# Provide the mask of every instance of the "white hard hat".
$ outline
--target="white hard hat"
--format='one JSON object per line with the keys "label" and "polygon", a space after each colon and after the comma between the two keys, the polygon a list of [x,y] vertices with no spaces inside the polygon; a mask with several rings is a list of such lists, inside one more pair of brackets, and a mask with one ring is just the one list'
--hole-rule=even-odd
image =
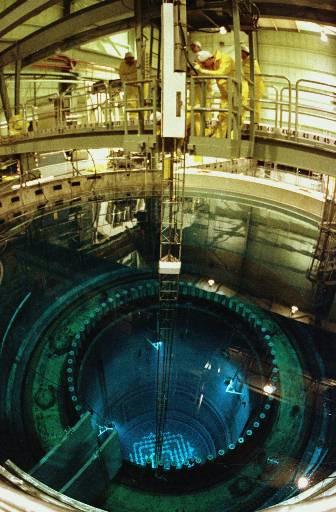
{"label": "white hard hat", "polygon": [[203,50],[203,51],[198,52],[197,57],[197,61],[202,63],[209,59],[209,58],[213,57],[212,53],[208,52],[210,51]]}
{"label": "white hard hat", "polygon": [[125,59],[130,58],[134,58],[134,56],[132,52],[127,52],[125,55],[124,59],[125,57]]}
{"label": "white hard hat", "polygon": [[250,54],[250,51],[248,46],[246,45],[241,45],[241,51],[246,52],[244,53]]}
{"label": "white hard hat", "polygon": [[[160,111],[156,111],[155,116],[155,118],[156,122],[160,122],[162,117],[161,113]],[[154,119],[154,114],[152,113],[151,113],[149,118],[152,123]]]}
{"label": "white hard hat", "polygon": [[202,45],[201,42],[197,41],[192,41],[191,44],[191,46],[196,46],[200,48],[201,49],[202,49]]}

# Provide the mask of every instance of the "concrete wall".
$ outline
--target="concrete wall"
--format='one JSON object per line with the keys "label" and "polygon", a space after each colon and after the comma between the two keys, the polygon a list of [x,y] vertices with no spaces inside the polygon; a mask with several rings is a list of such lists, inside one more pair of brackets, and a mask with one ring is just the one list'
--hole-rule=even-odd
{"label": "concrete wall", "polygon": [[306,276],[318,233],[317,219],[300,214],[286,205],[286,200],[281,205],[281,193],[278,203],[263,201],[259,203],[251,196],[244,193],[249,187],[245,187],[244,192],[222,192],[199,189],[187,190],[188,198],[186,205],[183,256],[183,271],[210,277],[244,294],[249,294],[272,303],[276,302],[287,306],[296,305],[303,311],[312,311],[312,287]]}

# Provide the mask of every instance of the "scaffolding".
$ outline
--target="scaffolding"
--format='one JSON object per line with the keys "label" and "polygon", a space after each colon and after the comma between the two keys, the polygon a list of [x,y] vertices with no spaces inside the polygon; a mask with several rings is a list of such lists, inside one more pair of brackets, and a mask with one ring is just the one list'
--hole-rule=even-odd
{"label": "scaffolding", "polygon": [[[157,370],[157,385],[156,394],[157,398],[156,413],[155,467],[159,468],[162,464],[162,454],[165,426],[167,418],[168,404],[170,389],[170,382],[172,370],[173,347],[180,272],[181,268],[182,233],[183,223],[183,208],[185,173],[185,155],[179,158],[175,147],[168,154],[163,147],[162,156],[162,164],[163,174],[162,181],[161,204],[160,248],[159,271],[159,307],[157,331],[158,339]],[[176,145],[176,141],[171,141],[172,144]]]}
{"label": "scaffolding", "polygon": [[336,188],[335,186],[336,182],[334,177],[328,175],[327,179],[324,206],[317,243],[315,249],[310,266],[307,273],[308,278],[313,284],[331,287],[336,285]]}
{"label": "scaffolding", "polygon": [[[161,105],[162,117],[161,124],[162,146],[161,157],[162,173],[160,238],[159,271],[159,307],[157,327],[157,348],[156,403],[156,428],[154,464],[159,472],[163,469],[165,463],[162,459],[165,429],[168,407],[172,369],[174,336],[181,266],[181,259],[185,170],[186,100],[186,61],[185,48],[187,35],[186,12],[186,0],[178,2],[163,2],[161,8],[162,32],[162,83]],[[183,151],[181,151],[181,141],[184,141]]]}

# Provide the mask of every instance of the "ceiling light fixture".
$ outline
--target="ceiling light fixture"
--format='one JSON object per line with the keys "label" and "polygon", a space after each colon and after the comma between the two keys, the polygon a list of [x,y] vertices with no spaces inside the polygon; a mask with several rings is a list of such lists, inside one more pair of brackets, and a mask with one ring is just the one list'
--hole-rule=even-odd
{"label": "ceiling light fixture", "polygon": [[221,35],[225,35],[227,33],[227,29],[223,26],[220,26],[219,31]]}

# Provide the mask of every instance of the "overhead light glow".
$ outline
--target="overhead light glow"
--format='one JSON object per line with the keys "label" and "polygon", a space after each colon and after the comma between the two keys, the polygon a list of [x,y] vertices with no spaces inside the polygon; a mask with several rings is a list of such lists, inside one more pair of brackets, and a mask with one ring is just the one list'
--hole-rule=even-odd
{"label": "overhead light glow", "polygon": [[219,30],[220,34],[225,35],[227,33],[227,29],[223,26],[221,26]]}
{"label": "overhead light glow", "polygon": [[303,489],[307,488],[309,484],[309,480],[308,478],[303,476],[304,477],[300,477],[297,481],[297,485],[298,489]]}
{"label": "overhead light glow", "polygon": [[215,281],[213,279],[209,279],[208,281],[208,285],[211,287],[214,285]]}

